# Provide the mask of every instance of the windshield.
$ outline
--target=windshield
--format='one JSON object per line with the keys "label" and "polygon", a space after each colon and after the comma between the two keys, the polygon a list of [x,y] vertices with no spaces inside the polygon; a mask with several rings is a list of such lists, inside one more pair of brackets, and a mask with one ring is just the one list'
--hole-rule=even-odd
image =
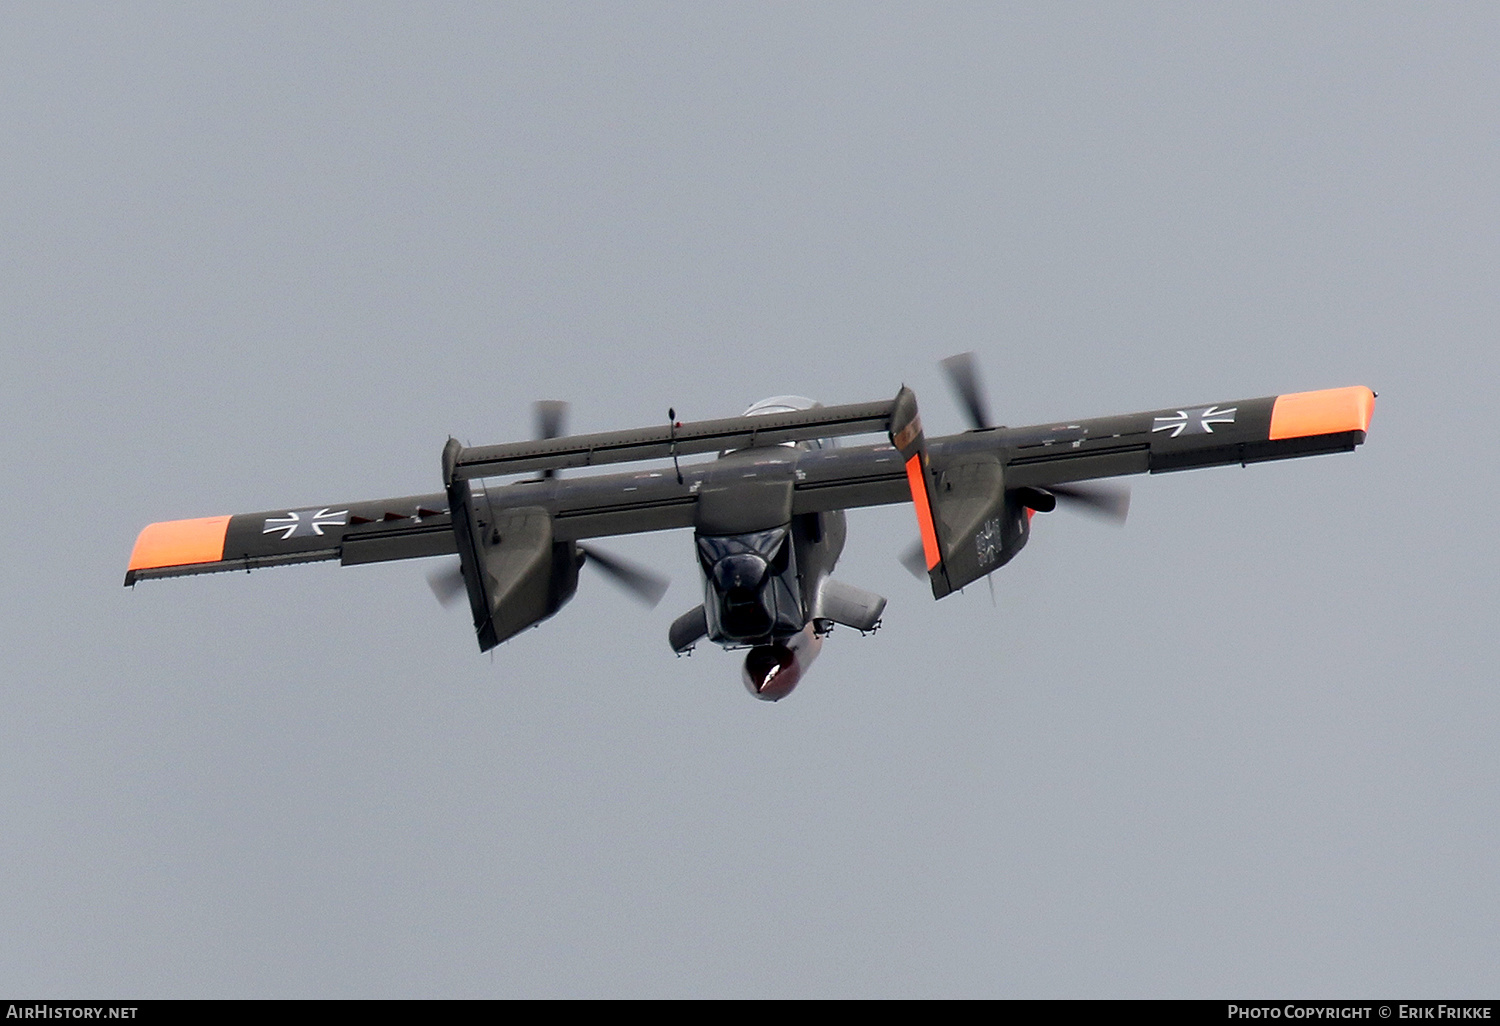
{"label": "windshield", "polygon": [[788,533],[788,528],[783,526],[764,531],[739,535],[717,536],[700,536],[697,540],[699,555],[706,568],[711,568],[726,556],[747,554],[757,556],[769,563],[775,559]]}

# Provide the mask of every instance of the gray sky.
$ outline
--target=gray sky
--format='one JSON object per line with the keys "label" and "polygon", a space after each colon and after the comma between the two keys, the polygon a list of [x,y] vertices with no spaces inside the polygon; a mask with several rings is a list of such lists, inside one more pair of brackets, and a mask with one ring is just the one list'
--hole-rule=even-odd
{"label": "gray sky", "polygon": [[[0,13],[0,408],[10,527],[0,538],[0,993],[81,996],[940,995],[957,996],[1494,996],[1500,955],[1500,783],[1493,398],[1500,375],[1500,12],[1486,4],[544,5],[6,6]],[[558,617],[484,657],[464,616],[434,604],[419,564],[298,568],[119,587],[135,532],[151,521],[436,490],[447,435],[479,444],[525,437],[534,398],[570,399],[576,431],[734,414],[759,397],[791,391],[844,403],[917,390],[930,434],[962,427],[935,361],[971,348],[980,354],[997,417],[1011,425],[1354,384],[1381,392],[1370,440],[1356,455],[1140,479],[1124,531],[1052,514],[995,585],[936,603],[894,560],[916,531],[909,507],[854,512],[841,578],[890,596],[884,629],[870,638],[837,631],[797,694],[775,706],[748,698],[733,654],[670,655],[666,625],[699,598],[687,535],[624,538],[613,549],[673,573],[674,589],[649,613],[591,574]]]}

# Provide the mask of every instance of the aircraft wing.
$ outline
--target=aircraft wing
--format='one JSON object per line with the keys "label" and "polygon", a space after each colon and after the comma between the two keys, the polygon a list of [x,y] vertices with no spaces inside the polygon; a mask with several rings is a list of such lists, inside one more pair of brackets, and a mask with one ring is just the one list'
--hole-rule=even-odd
{"label": "aircraft wing", "polygon": [[1376,399],[1369,387],[1350,387],[1189,406],[1124,415],[970,433],[940,447],[943,453],[958,453],[982,440],[1004,454],[1007,487],[1044,486],[1104,477],[1250,463],[1352,450],[1365,440]]}
{"label": "aircraft wing", "polygon": [[[912,500],[908,461],[890,443],[807,450],[784,447],[783,442],[890,429],[893,403],[885,402],[783,414],[471,449],[450,444],[443,461],[450,488],[490,474],[591,465],[743,446],[732,457],[682,465],[682,483],[671,467],[602,475],[474,483],[471,501],[482,520],[524,509],[547,512],[553,542],[694,526],[702,519],[701,499],[729,495],[731,508],[754,502],[793,515]],[[1048,486],[1111,476],[1238,464],[1351,450],[1364,441],[1376,397],[1367,387],[1349,387],[1023,427],[980,430],[928,441],[934,471],[980,458],[1002,463],[1006,489]],[[448,492],[155,523],[140,532],[126,572],[126,585],[145,579],[333,560],[346,565],[456,553],[458,549]]]}
{"label": "aircraft wing", "polygon": [[239,570],[335,559],[346,565],[454,553],[456,549],[445,493],[380,500],[271,510],[254,513],[152,523],[139,533],[124,580],[127,586],[144,579]]}
{"label": "aircraft wing", "polygon": [[[523,509],[548,513],[550,539],[561,544],[596,537],[693,526],[700,495],[718,493],[748,481],[760,486],[761,503],[780,504],[791,491],[799,451],[783,443],[885,431],[894,404],[890,400],[747,417],[467,448],[450,440],[441,460],[446,485],[461,495],[478,522],[488,523]],[[449,492],[149,524],[138,536],[125,577],[126,586],[147,579],[334,560],[346,565],[457,553],[459,548]],[[902,501],[901,472],[868,448],[833,474],[815,472],[808,488],[819,490],[816,508]],[[673,470],[655,470],[563,478],[543,477],[499,483],[482,478],[686,456],[735,450],[735,458],[684,465],[681,484]],[[807,512],[802,502],[792,512]]]}
{"label": "aircraft wing", "polygon": [[[892,449],[887,445],[832,451],[820,458],[773,445],[740,458],[683,465],[684,484],[678,484],[672,468],[611,475],[476,483],[470,502],[491,519],[519,509],[543,509],[551,515],[553,540],[563,542],[694,526],[700,497],[755,483],[764,501],[789,505],[788,515],[910,500],[906,478]],[[278,508],[258,512],[152,523],[139,532],[123,582],[128,586],[142,580],[326,561],[348,565],[449,554],[458,552],[448,494],[439,493],[390,499]]]}

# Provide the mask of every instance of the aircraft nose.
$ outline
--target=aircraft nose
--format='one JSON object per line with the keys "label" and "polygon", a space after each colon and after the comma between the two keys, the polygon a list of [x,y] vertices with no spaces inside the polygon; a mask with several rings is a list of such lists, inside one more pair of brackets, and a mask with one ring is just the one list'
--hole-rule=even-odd
{"label": "aircraft nose", "polygon": [[757,589],[760,585],[767,569],[767,562],[761,557],[755,554],[743,553],[724,557],[717,562],[713,569],[714,584],[721,594]]}
{"label": "aircraft nose", "polygon": [[783,643],[754,647],[747,656],[743,667],[742,678],[749,692],[757,698],[766,701],[778,701],[792,691],[800,680],[803,668],[796,652]]}

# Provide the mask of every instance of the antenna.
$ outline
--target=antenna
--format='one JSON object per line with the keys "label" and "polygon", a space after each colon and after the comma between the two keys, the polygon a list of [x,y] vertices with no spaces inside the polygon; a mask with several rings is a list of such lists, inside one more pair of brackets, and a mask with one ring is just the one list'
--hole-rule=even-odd
{"label": "antenna", "polygon": [[669,420],[669,430],[671,454],[676,472],[676,478],[679,485],[685,484],[681,471],[675,446],[675,432],[678,425],[674,408],[669,408],[668,414]]}

